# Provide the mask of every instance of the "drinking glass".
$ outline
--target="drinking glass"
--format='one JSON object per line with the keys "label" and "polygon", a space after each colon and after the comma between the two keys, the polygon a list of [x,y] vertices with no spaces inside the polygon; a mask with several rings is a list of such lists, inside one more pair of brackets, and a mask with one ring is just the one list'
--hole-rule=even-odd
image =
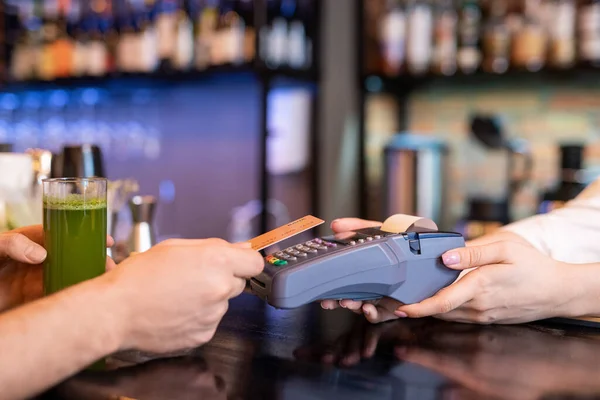
{"label": "drinking glass", "polygon": [[105,272],[107,252],[106,248],[107,232],[107,180],[103,178],[56,178],[43,180],[43,225],[46,249],[48,254],[44,264],[44,294],[51,294],[78,283],[97,277]]}

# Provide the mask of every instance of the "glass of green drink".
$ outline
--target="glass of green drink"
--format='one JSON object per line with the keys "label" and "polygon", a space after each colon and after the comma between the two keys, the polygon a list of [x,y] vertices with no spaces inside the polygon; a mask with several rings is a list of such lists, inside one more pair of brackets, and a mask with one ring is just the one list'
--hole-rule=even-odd
{"label": "glass of green drink", "polygon": [[103,178],[59,178],[43,180],[43,225],[47,255],[44,265],[44,293],[48,295],[73,285],[99,276],[105,272],[107,252],[106,246],[107,234],[107,180]]}

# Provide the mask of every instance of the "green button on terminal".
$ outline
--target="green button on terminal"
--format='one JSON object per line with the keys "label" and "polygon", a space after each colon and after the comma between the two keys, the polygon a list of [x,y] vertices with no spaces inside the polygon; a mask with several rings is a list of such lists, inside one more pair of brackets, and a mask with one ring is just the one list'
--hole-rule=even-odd
{"label": "green button on terminal", "polygon": [[288,262],[283,260],[279,260],[275,261],[274,265],[279,266],[283,266],[288,264]]}

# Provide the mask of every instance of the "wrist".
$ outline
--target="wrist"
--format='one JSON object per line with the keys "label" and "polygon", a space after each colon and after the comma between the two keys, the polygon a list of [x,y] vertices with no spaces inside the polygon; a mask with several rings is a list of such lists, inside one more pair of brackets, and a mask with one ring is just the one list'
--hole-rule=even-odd
{"label": "wrist", "polygon": [[128,321],[126,303],[121,292],[115,284],[112,274],[106,274],[94,279],[80,284],[75,288],[87,294],[82,296],[82,302],[85,298],[89,303],[89,309],[94,310],[94,314],[97,319],[97,323],[101,332],[101,340],[104,345],[102,350],[103,356],[109,354],[122,350],[125,342],[127,321]]}
{"label": "wrist", "polygon": [[600,316],[600,264],[572,264],[562,263],[561,267],[564,271],[563,278],[559,284],[566,289],[566,301],[560,316],[569,317],[573,317]]}

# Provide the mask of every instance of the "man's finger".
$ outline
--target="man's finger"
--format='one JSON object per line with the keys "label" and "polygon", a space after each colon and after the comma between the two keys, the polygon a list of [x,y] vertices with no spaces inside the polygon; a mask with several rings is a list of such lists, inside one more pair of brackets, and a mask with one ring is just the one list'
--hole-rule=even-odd
{"label": "man's finger", "polygon": [[493,264],[501,264],[511,261],[509,246],[519,246],[519,244],[504,241],[477,246],[460,248],[448,251],[442,255],[442,259],[445,265],[450,268],[462,270],[472,268]]}
{"label": "man's finger", "polygon": [[360,301],[356,301],[348,299],[344,299],[339,302],[340,306],[347,309],[354,311],[356,311],[360,310],[364,302]]}
{"label": "man's finger", "polygon": [[371,303],[365,303],[362,308],[363,313],[366,319],[371,323],[375,324],[392,320],[399,318],[394,313],[384,308],[375,305]]}
{"label": "man's finger", "polygon": [[465,276],[461,281],[460,281],[442,290],[432,297],[424,300],[422,302],[399,307],[396,312],[396,315],[404,317],[405,316],[412,318],[420,318],[440,314],[446,314],[474,298],[479,282],[477,270]]}
{"label": "man's finger", "polygon": [[19,233],[27,237],[27,238],[40,245],[44,245],[44,233],[42,225],[38,224],[39,225],[32,225],[19,228],[13,230],[8,233]]}
{"label": "man's finger", "polygon": [[106,266],[105,268],[106,272],[112,271],[112,270],[116,268],[116,264],[112,258],[107,256],[106,261]]}
{"label": "man's finger", "polygon": [[342,232],[346,232],[354,230],[372,227],[381,226],[382,224],[381,222],[365,220],[356,218],[342,218],[334,220],[331,224],[331,228],[335,233]]}
{"label": "man's finger", "polygon": [[327,299],[329,300],[325,300],[321,301],[321,307],[326,310],[331,310],[335,309],[339,307],[339,303],[335,300],[333,300]]}
{"label": "man's finger", "polygon": [[42,246],[27,238],[24,234],[10,232],[0,235],[0,258],[4,258],[8,257],[16,261],[27,263],[39,264],[46,258],[47,254],[46,250]]}
{"label": "man's finger", "polygon": [[227,264],[229,265],[234,275],[239,278],[248,279],[256,276],[262,272],[264,268],[264,258],[256,251],[233,246],[216,251],[223,251],[223,255],[225,255]]}

